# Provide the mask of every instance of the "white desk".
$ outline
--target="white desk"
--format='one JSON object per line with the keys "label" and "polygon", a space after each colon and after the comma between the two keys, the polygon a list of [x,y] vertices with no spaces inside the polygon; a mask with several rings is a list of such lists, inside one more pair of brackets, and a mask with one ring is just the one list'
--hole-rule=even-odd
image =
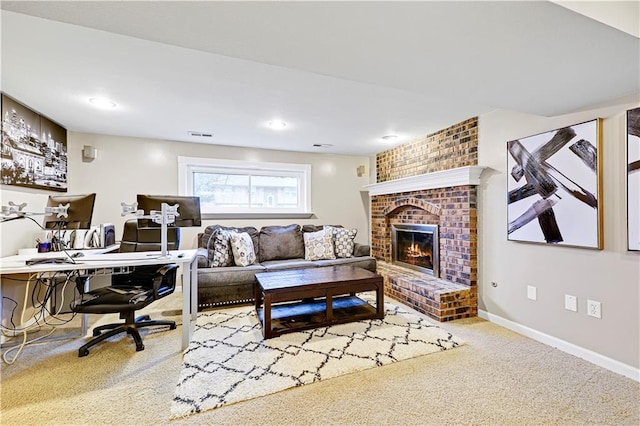
{"label": "white desk", "polygon": [[[182,291],[183,295],[182,312],[183,327],[182,340],[182,350],[186,349],[190,341],[194,323],[197,316],[197,250],[175,250],[169,252],[169,257],[161,258],[159,252],[104,253],[104,250],[80,250],[84,255],[73,260],[77,263],[25,265],[25,260],[36,257],[62,257],[66,255],[62,252],[53,252],[27,256],[16,255],[0,258],[0,275],[27,274],[66,271],[87,271],[87,275],[92,275],[90,270],[149,265],[159,265],[171,263],[179,264],[182,268]],[[70,255],[78,250],[69,250]]]}

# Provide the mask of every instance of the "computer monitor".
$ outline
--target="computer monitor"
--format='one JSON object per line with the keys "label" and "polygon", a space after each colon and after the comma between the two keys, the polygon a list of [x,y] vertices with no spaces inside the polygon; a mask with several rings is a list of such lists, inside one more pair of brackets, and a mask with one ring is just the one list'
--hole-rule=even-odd
{"label": "computer monitor", "polygon": [[47,202],[47,207],[56,207],[69,204],[69,206],[66,217],[59,217],[55,214],[45,216],[43,226],[48,229],[90,229],[96,193],[83,195],[50,195]]}
{"label": "computer monitor", "polygon": [[[178,204],[178,211],[179,215],[171,226],[180,227],[186,227],[201,226],[200,198],[193,196],[150,195],[138,194],[137,197],[138,209],[144,211],[144,214],[149,214],[151,210],[161,211],[161,204],[165,203],[171,206]],[[154,227],[161,226],[149,219],[139,219],[139,227]]]}

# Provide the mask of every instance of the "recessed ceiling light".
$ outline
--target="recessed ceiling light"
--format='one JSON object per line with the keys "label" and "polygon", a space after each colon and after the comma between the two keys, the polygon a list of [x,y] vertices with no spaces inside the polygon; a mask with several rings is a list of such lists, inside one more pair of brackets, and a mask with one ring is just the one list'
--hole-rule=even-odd
{"label": "recessed ceiling light", "polygon": [[393,134],[389,134],[391,135],[386,135],[382,137],[382,141],[383,140],[386,142],[393,142],[397,140],[398,138],[398,136]]}
{"label": "recessed ceiling light", "polygon": [[268,127],[272,129],[273,130],[280,130],[284,129],[287,125],[284,121],[278,120],[273,120],[268,122]]}
{"label": "recessed ceiling light", "polygon": [[89,102],[93,105],[99,108],[106,109],[111,109],[117,107],[116,103],[111,100],[107,98],[99,97],[89,98]]}

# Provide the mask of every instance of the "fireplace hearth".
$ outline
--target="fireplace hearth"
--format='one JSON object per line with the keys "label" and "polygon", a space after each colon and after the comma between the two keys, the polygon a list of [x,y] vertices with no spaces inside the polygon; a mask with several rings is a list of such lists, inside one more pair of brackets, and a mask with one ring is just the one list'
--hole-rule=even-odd
{"label": "fireplace hearth", "polygon": [[393,263],[399,265],[418,270],[439,278],[439,247],[438,225],[406,224],[392,225],[392,259]]}

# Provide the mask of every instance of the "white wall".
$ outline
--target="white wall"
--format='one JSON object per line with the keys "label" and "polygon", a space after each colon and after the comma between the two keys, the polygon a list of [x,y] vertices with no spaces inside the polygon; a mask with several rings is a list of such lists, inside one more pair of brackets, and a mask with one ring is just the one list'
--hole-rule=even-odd
{"label": "white wall", "polygon": [[[315,213],[315,218],[303,220],[297,219],[267,220],[219,220],[203,221],[203,228],[182,228],[181,248],[195,247],[196,234],[207,225],[218,223],[234,226],[254,225],[257,229],[264,225],[297,223],[340,224],[358,229],[356,240],[361,243],[369,243],[368,198],[361,195],[361,188],[369,182],[369,170],[359,179],[356,172],[358,165],[369,165],[369,157],[344,156],[229,147],[210,145],[68,132],[69,178],[69,194],[97,193],[93,219],[94,224],[108,222],[115,223],[117,239],[121,236],[123,222],[127,219],[120,216],[122,202],[134,202],[137,193],[162,194],[178,194],[177,156],[205,157],[254,161],[264,161],[312,164],[312,209]],[[33,235],[37,230],[36,225],[23,220],[2,224],[2,256],[15,254],[20,247],[33,246]],[[10,200],[17,202],[28,201],[31,211],[43,211],[48,194],[42,191],[27,191],[14,187],[3,186],[0,190],[3,205]],[[83,162],[81,154],[84,144],[97,147],[97,158],[91,162]],[[40,223],[43,218],[36,218]]]}
{"label": "white wall", "polygon": [[[490,168],[483,173],[479,196],[479,308],[489,313],[636,368],[640,367],[640,253],[626,251],[626,131],[625,112],[638,104],[625,104],[553,118],[548,118],[498,110],[479,117],[479,165]],[[603,162],[604,218],[604,251],[512,242],[506,238],[506,141],[516,139],[597,118],[603,117]],[[587,299],[602,301],[602,320],[586,316]],[[578,313],[564,310],[564,294],[576,295],[578,299]],[[537,301],[528,300],[527,285],[537,286]],[[491,282],[497,282],[497,287],[492,287]]]}
{"label": "white wall", "polygon": [[[36,247],[36,239],[41,232],[38,226],[28,219],[20,219],[0,224],[0,256],[6,256],[16,254],[19,249],[24,248],[32,248]],[[3,185],[0,184],[0,205],[8,205],[9,200],[17,204],[28,203],[23,211],[36,212],[43,212],[46,205],[47,199],[49,193],[44,191]],[[32,216],[37,223],[42,224],[43,220],[43,216]]]}

